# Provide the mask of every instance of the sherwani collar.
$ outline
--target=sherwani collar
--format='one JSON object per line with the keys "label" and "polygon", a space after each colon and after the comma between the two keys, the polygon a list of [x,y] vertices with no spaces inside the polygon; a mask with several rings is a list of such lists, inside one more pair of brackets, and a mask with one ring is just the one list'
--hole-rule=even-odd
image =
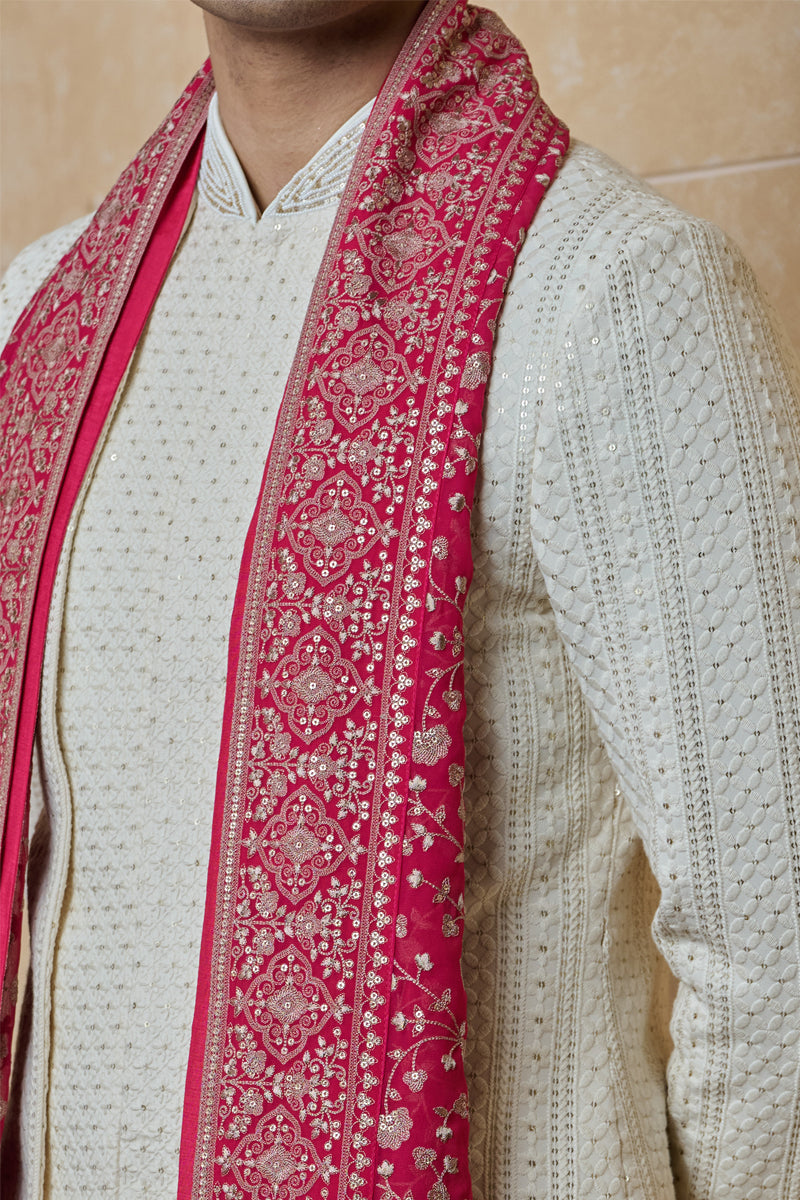
{"label": "sherwani collar", "polygon": [[374,103],[371,99],[342,124],[309,161],[289,180],[270,204],[260,213],[240,162],[223,126],[219,110],[218,95],[215,91],[210,103],[198,183],[198,192],[211,206],[224,215],[238,218],[254,226],[261,220],[285,214],[316,210],[338,204],[344,191],[355,153]]}

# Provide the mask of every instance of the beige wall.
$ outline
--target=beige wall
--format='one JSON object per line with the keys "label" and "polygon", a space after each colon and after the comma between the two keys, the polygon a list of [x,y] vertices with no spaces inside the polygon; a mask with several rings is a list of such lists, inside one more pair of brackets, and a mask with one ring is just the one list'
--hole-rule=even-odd
{"label": "beige wall", "polygon": [[[742,244],[798,349],[800,343],[800,4],[797,0],[495,0],[494,6],[526,43],[548,102],[570,123],[574,136],[596,144],[651,181],[686,209],[717,221]],[[206,54],[200,12],[187,0],[0,0],[0,178],[2,193],[0,258],[4,267],[26,242],[95,206]]]}

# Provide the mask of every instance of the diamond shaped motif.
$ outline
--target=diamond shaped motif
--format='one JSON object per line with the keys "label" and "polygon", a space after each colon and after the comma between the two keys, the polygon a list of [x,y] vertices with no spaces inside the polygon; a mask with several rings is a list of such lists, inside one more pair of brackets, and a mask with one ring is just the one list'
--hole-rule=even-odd
{"label": "diamond shaped motif", "polygon": [[333,509],[329,514],[320,516],[310,523],[310,528],[317,540],[327,548],[331,548],[346,540],[354,533],[355,529],[352,523],[341,510]]}
{"label": "diamond shaped motif", "polygon": [[387,375],[375,362],[370,351],[356,363],[342,371],[341,377],[349,389],[358,396],[362,396],[379,388],[387,380]]}
{"label": "diamond shaped motif", "polygon": [[299,697],[308,705],[325,701],[336,689],[336,682],[325,670],[318,665],[314,665],[300,674],[294,681],[294,689]]}
{"label": "diamond shaped motif", "polygon": [[293,652],[282,659],[273,674],[265,678],[261,685],[279,709],[285,713],[290,727],[296,735],[308,742],[327,733],[336,718],[347,713],[361,699],[370,694],[353,665],[342,657],[340,646],[327,632],[320,630],[305,635],[296,642]]}
{"label": "diamond shaped motif", "polygon": [[[314,381],[323,397],[332,407],[334,415],[348,430],[353,430],[373,418],[383,403],[397,402],[410,391],[416,391],[417,382],[394,341],[383,327],[376,325],[360,330],[351,336],[345,344],[331,353],[315,374]],[[397,261],[393,254],[383,250],[387,264],[397,267]]]}
{"label": "diamond shaped motif", "polygon": [[273,1185],[284,1182],[295,1172],[296,1164],[289,1154],[280,1146],[273,1146],[255,1160],[256,1164],[261,1172]]}
{"label": "diamond shaped motif", "polygon": [[437,219],[433,207],[425,201],[418,199],[406,204],[400,205],[359,224],[357,238],[362,250],[369,259],[372,272],[387,291],[394,291],[406,284],[443,254],[451,245],[445,224]]}
{"label": "diamond shaped motif", "polygon": [[382,524],[374,507],[363,499],[360,488],[347,472],[342,471],[321,484],[311,496],[299,504],[291,516],[288,527],[290,541],[303,560],[305,568],[320,584],[330,582],[349,570],[354,559],[366,555],[379,538],[386,540],[396,535],[394,529]]}
{"label": "diamond shaped motif", "polygon": [[293,1022],[299,1020],[308,1008],[308,1004],[292,983],[288,983],[268,1001],[267,1006],[274,1016],[286,1026]]}
{"label": "diamond shaped motif", "polygon": [[254,977],[245,993],[237,999],[235,1008],[259,1035],[263,1044],[272,1055],[284,1063],[301,1053],[309,1038],[318,1034],[338,1009],[325,984],[314,975],[313,967],[297,949],[286,949],[273,957],[264,972]]}
{"label": "diamond shaped motif", "polygon": [[299,902],[316,890],[323,875],[333,872],[352,849],[344,831],[337,821],[326,814],[318,797],[309,789],[303,786],[288,796],[277,814],[268,822],[256,841],[256,847],[265,866],[272,874],[281,893],[293,902]]}
{"label": "diamond shaped motif", "polygon": [[301,865],[322,851],[324,847],[315,836],[306,828],[299,826],[285,835],[277,844],[289,860],[296,865]]}
{"label": "diamond shaped motif", "polygon": [[241,1139],[231,1155],[231,1163],[236,1184],[236,1194],[246,1194],[249,1200],[300,1200],[312,1194],[313,1187],[328,1169],[330,1161],[329,1154],[324,1162],[320,1159],[311,1141],[303,1137],[299,1121],[281,1104],[259,1120],[254,1130]]}

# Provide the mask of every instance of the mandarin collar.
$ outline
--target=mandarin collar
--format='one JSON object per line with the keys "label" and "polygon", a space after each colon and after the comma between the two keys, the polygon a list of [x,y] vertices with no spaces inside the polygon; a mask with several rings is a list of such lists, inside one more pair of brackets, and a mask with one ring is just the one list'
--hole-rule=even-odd
{"label": "mandarin collar", "polygon": [[356,151],[374,102],[370,100],[346,121],[316,153],[309,162],[292,177],[266,209],[260,214],[240,162],[225,132],[219,112],[218,95],[214,93],[209,107],[204,145],[198,181],[198,191],[205,201],[223,215],[237,217],[255,226],[261,219],[283,214],[316,210],[337,203],[343,193]]}

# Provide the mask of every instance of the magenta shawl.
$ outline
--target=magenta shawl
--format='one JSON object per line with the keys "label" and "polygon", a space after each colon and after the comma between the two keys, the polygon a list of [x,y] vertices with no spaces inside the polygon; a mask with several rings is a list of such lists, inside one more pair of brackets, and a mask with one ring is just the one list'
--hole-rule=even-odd
{"label": "magenta shawl", "polygon": [[[187,1082],[179,1197],[264,1200],[468,1197],[467,1100],[463,1061],[465,998],[459,969],[463,907],[463,609],[471,572],[469,519],[495,324],[517,249],[565,152],[568,134],[540,99],[525,53],[495,15],[454,0],[430,0],[378,96],[341,203],[300,339],[244,551],[231,628],[228,681],[195,1018]],[[205,66],[18,321],[1,361],[0,542],[0,769],[4,809],[0,898],[9,980],[13,980],[31,755],[49,602],[66,525],[95,446],[182,229],[196,178],[213,78]],[[3,1013],[6,1060],[16,984],[6,983]]]}

